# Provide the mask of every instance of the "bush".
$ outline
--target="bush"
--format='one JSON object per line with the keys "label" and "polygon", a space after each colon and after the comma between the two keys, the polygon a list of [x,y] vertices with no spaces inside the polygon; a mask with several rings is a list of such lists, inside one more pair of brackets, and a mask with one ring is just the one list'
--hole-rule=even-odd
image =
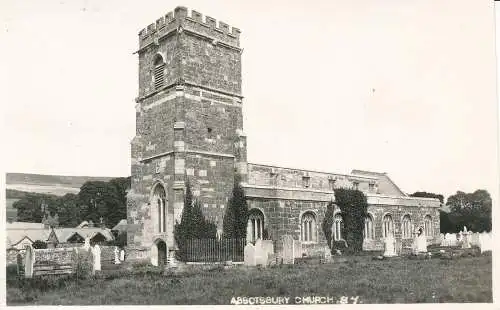
{"label": "bush", "polygon": [[32,247],[35,249],[47,249],[47,243],[43,241],[39,240],[37,240],[33,242]]}
{"label": "bush", "polygon": [[18,277],[19,276],[18,271],[18,266],[14,264],[10,264],[6,266],[6,277],[7,281],[12,280],[16,280]]}

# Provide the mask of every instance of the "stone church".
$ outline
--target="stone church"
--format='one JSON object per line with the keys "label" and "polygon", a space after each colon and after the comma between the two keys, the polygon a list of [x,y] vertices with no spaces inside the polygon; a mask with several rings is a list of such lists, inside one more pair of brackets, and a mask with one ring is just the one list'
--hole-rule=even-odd
{"label": "stone church", "polygon": [[[240,174],[250,210],[246,239],[254,240],[264,235],[278,241],[286,234],[301,242],[305,251],[327,244],[321,228],[327,204],[334,199],[334,188],[339,187],[356,188],[367,195],[369,217],[365,219],[364,249],[382,249],[384,236],[392,235],[403,244],[412,242],[415,227],[422,227],[430,244],[439,240],[439,200],[409,197],[384,173],[354,170],[349,174],[330,173],[256,164],[247,162],[246,137],[243,130],[241,58],[243,50],[240,46],[240,29],[183,7],[177,7],[139,32],[139,47],[136,53],[139,59],[139,92],[136,101],[136,134],[131,143],[131,165],[132,185],[127,202],[128,244],[132,258],[154,260],[159,256],[170,256],[175,249],[173,233],[174,223],[181,218],[186,183],[189,179],[194,196],[200,201],[204,215],[218,226],[220,232],[236,172]],[[335,240],[341,240],[342,216],[334,214],[333,235]]]}

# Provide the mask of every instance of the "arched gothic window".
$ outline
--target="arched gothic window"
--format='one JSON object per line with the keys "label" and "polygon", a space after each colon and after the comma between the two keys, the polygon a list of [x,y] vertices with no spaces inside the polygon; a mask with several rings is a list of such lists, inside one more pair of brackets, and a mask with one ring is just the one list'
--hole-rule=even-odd
{"label": "arched gothic window", "polygon": [[401,226],[402,234],[402,238],[407,239],[412,238],[412,232],[413,234],[411,219],[409,215],[405,215],[402,220],[402,228]]}
{"label": "arched gothic window", "polygon": [[161,55],[156,55],[155,57],[153,70],[154,70],[153,74],[154,84],[155,89],[159,89],[163,87],[165,83],[165,63]]}
{"label": "arched gothic window", "polygon": [[301,222],[301,240],[307,242],[313,242],[317,241],[316,235],[316,220],[314,214],[310,212],[307,212],[302,215]]}
{"label": "arched gothic window", "polygon": [[253,209],[255,210],[251,210],[248,218],[247,227],[247,241],[254,242],[258,239],[263,239],[264,221],[264,217],[261,211],[259,210]]}
{"label": "arched gothic window", "polygon": [[155,226],[157,227],[156,230],[158,232],[166,232],[166,194],[164,188],[160,183],[155,186],[151,203],[153,207],[153,211],[156,216],[157,221]]}
{"label": "arched gothic window", "polygon": [[382,230],[383,234],[383,238],[385,238],[389,236],[394,236],[394,229],[393,220],[391,216],[392,215],[385,215],[383,219],[383,228]]}
{"label": "arched gothic window", "polygon": [[339,214],[338,214],[334,216],[334,220],[332,229],[333,235],[333,239],[337,241],[343,239],[342,233],[343,227],[343,220],[341,215]]}
{"label": "arched gothic window", "polygon": [[432,219],[431,216],[428,215],[424,217],[424,232],[427,237],[432,237],[433,235],[432,223]]}
{"label": "arched gothic window", "polygon": [[374,231],[373,220],[371,216],[369,216],[365,218],[364,231],[364,239],[369,240],[373,239],[374,237]]}

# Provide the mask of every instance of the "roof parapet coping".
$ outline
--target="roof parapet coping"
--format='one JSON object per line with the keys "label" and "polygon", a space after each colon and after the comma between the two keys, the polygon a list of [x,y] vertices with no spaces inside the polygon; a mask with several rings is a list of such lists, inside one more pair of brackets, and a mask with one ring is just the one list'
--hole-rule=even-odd
{"label": "roof parapet coping", "polygon": [[189,11],[187,7],[179,6],[175,8],[173,12],[169,12],[144,28],[139,33],[139,37],[142,39],[147,37],[153,34],[159,30],[172,23],[177,23],[177,25],[182,25],[183,21],[187,19],[201,25],[232,37],[239,39],[241,31],[240,29],[229,25],[221,20],[217,24],[217,20],[209,16],[204,16],[200,12],[193,10]]}

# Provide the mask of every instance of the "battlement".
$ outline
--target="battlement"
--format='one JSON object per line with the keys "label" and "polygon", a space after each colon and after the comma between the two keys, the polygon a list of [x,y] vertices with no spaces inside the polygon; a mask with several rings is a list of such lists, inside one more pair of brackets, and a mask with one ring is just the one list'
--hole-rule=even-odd
{"label": "battlement", "polygon": [[210,39],[215,43],[220,42],[235,47],[239,47],[239,38],[241,31],[235,27],[231,27],[220,20],[217,24],[217,20],[209,16],[204,16],[200,13],[194,10],[189,12],[187,8],[179,6],[175,8],[173,12],[169,12],[139,32],[139,44],[141,48],[155,42],[155,41],[171,32],[180,28],[192,32]]}

